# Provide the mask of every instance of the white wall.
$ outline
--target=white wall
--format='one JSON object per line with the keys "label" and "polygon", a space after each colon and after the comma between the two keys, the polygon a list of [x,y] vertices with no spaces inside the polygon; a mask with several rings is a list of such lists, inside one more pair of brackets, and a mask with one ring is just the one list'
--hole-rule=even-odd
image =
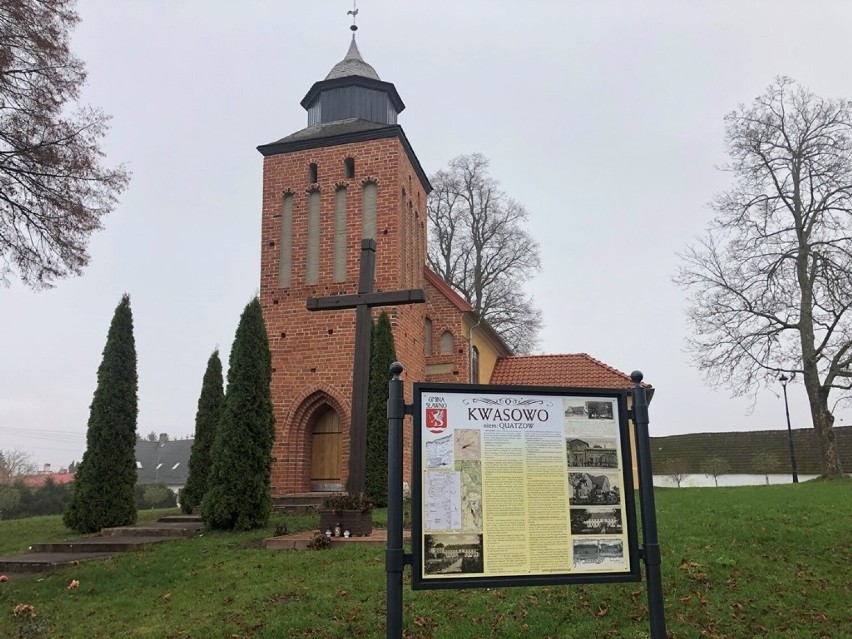
{"label": "white wall", "polygon": [[[766,485],[766,476],[762,474],[727,474],[718,476],[718,487],[731,486]],[[681,483],[681,487],[714,487],[715,483],[712,476],[700,474],[689,474]],[[792,484],[792,476],[789,472],[784,474],[768,474],[769,484]],[[670,477],[665,475],[654,475],[653,480],[654,486],[661,487],[677,487],[677,483]],[[819,475],[807,475],[799,474],[798,476],[800,483],[815,478]]]}

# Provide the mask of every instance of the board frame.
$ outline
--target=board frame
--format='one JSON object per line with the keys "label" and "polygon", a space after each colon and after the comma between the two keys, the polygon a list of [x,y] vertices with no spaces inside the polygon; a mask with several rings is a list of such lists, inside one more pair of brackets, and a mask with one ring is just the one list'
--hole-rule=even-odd
{"label": "board frame", "polygon": [[[638,527],[632,467],[634,452],[629,430],[627,405],[628,389],[602,389],[538,386],[479,385],[417,382],[413,388],[413,431],[411,491],[412,501],[412,590],[479,588],[574,584],[637,582],[641,580],[639,565]],[[508,396],[515,395],[531,396],[582,397],[614,400],[618,408],[618,432],[621,455],[621,468],[618,472],[621,481],[626,528],[626,549],[629,554],[627,571],[611,572],[575,571],[551,574],[449,577],[440,575],[424,575],[424,513],[423,509],[424,455],[423,396],[428,393],[494,395]]]}

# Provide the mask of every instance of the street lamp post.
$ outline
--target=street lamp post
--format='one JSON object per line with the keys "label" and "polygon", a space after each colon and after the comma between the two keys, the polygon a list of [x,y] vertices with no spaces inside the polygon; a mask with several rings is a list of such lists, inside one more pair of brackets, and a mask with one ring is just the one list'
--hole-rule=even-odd
{"label": "street lamp post", "polygon": [[782,373],[777,380],[782,384],[784,395],[785,408],[788,431],[788,437],[792,474],[792,479],[793,483],[798,483],[798,478],[796,460],[791,426],[786,388],[789,381],[788,377]]}

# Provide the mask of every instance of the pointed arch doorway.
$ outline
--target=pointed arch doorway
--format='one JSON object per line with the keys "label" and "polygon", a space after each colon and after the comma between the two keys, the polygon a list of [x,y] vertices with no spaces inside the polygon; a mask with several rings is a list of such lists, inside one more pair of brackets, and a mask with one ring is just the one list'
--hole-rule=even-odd
{"label": "pointed arch doorway", "polygon": [[341,478],[341,454],[342,438],[339,414],[331,407],[323,404],[315,413],[310,423],[311,445],[311,456],[310,483],[311,491],[318,492],[334,492],[344,490]]}

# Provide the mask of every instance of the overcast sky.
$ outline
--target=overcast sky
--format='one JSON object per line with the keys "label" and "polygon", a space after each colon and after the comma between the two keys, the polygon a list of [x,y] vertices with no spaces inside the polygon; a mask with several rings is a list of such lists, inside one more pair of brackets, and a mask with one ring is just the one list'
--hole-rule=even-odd
{"label": "overcast sky", "polygon": [[[684,294],[670,282],[679,252],[705,229],[712,214],[705,204],[730,182],[716,167],[725,161],[723,116],[742,102],[750,102],[779,74],[789,75],[824,97],[852,97],[848,42],[852,3],[845,1],[584,1],[433,0],[418,2],[359,0],[358,41],[361,53],[385,81],[394,82],[407,107],[399,121],[428,174],[458,154],[479,152],[490,158],[492,175],[531,212],[530,229],[541,245],[544,270],[529,286],[546,320],[540,350],[547,353],[585,352],[625,372],[639,368],[658,390],[650,409],[652,434],[785,428],[780,386],[751,398],[732,399],[730,390],[710,390],[684,354]],[[17,281],[0,292],[0,449],[28,449],[37,462],[64,466],[82,457],[89,409],[108,326],[123,291],[131,295],[139,368],[139,430],[191,436],[202,376],[210,352],[219,345],[225,364],[241,310],[258,289],[262,158],[255,148],[307,126],[300,98],[345,55],[350,39],[347,1],[81,0],[72,49],[87,63],[89,76],[83,99],[114,116],[104,148],[109,163],[127,162],[134,176],[118,207],[91,241],[91,265],[81,278],[62,281],[52,291],[32,292]],[[810,426],[802,385],[789,386],[793,427]],[[852,421],[852,410],[838,413],[838,425]]]}

